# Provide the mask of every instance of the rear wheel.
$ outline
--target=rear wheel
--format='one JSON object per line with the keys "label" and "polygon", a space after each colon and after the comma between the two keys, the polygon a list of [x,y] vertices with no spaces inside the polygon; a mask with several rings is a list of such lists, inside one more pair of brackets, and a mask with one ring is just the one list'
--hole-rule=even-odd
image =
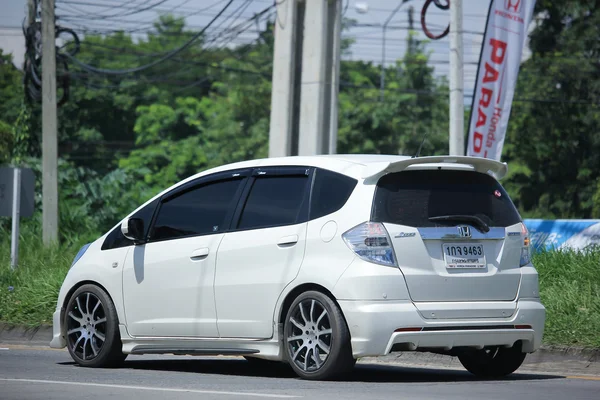
{"label": "rear wheel", "polygon": [[349,331],[341,311],[335,302],[322,293],[315,291],[309,291],[298,296],[288,311],[284,326],[284,338],[285,353],[289,363],[295,372],[303,379],[320,380],[327,380],[341,378],[352,370],[356,362],[352,355]]}
{"label": "rear wheel", "polygon": [[471,373],[481,378],[498,378],[506,376],[516,371],[521,366],[527,354],[522,352],[521,344],[519,343],[510,348],[504,348],[496,347],[477,351],[459,356],[460,363]]}
{"label": "rear wheel", "polygon": [[67,347],[73,359],[80,365],[86,367],[110,367],[119,365],[125,360],[126,355],[122,353],[122,345],[119,334],[117,314],[113,303],[107,293],[97,286],[88,284],[77,289],[68,302],[65,314],[65,324],[67,332]]}

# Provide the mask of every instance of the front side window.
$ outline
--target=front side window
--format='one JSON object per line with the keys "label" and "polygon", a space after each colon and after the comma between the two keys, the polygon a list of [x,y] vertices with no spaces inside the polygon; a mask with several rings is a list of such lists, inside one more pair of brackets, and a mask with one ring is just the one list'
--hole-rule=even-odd
{"label": "front side window", "polygon": [[[114,228],[106,238],[100,250],[106,250],[134,245],[132,244],[134,242],[124,237],[121,230],[121,226],[119,225]],[[155,209],[158,203],[158,199],[157,199],[144,207],[130,217],[135,218],[141,218],[144,222],[144,237],[147,237],[148,232]]]}
{"label": "front side window", "polygon": [[237,229],[253,229],[296,224],[306,220],[304,212],[309,179],[307,175],[285,175],[283,176],[266,176],[258,177],[254,182],[245,205]]}
{"label": "front side window", "polygon": [[234,206],[237,200],[236,194],[243,179],[236,179],[211,183],[190,190],[164,201],[160,207],[150,239],[152,241],[172,239],[189,236],[203,235],[221,232],[227,228],[227,216]]}

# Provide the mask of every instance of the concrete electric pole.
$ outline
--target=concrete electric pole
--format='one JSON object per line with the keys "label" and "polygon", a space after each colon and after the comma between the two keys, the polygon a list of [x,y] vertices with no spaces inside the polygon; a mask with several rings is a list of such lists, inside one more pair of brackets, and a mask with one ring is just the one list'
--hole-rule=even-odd
{"label": "concrete electric pole", "polygon": [[56,80],[55,19],[55,0],[42,0],[42,186],[43,228],[43,244],[48,245],[58,241],[58,202],[57,169],[58,160],[57,121]]}
{"label": "concrete electric pole", "polygon": [[450,17],[450,124],[449,151],[450,155],[465,155],[464,127],[464,93],[463,70],[463,35],[462,12],[462,0],[451,0],[450,7],[451,16]]}
{"label": "concrete electric pole", "polygon": [[[331,143],[336,141],[337,133],[337,87],[334,91],[333,84],[338,84],[338,75],[339,52],[340,40],[339,36],[341,21],[341,0],[306,0],[306,14],[304,22],[304,41],[302,61],[301,113],[298,155],[329,154]],[[331,120],[334,115],[336,120],[333,125]]]}
{"label": "concrete electric pole", "polygon": [[335,153],[337,140],[338,97],[342,12],[342,0],[283,0],[278,3],[278,12],[275,30],[275,52],[274,57],[269,150],[269,156],[308,155]]}
{"label": "concrete electric pole", "polygon": [[299,6],[295,0],[286,0],[277,3],[277,17],[275,23],[275,33],[274,56],[272,80],[272,93],[269,140],[269,157],[278,157],[297,154],[297,145],[294,153],[291,144],[298,139],[291,133],[294,129],[294,115],[297,110],[296,91],[296,58],[301,56],[302,31],[296,29],[302,25],[298,23],[299,15]]}

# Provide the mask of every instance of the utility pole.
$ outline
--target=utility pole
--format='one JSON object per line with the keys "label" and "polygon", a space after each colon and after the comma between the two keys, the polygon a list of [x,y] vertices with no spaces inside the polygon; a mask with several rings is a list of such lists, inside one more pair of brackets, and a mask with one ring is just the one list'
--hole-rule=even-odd
{"label": "utility pole", "polygon": [[304,45],[302,51],[302,79],[300,109],[300,132],[298,146],[298,155],[312,155],[333,153],[332,144],[336,139],[337,131],[337,90],[339,67],[339,48],[341,41],[339,34],[341,30],[341,0],[305,0],[306,8],[304,23]]}
{"label": "utility pole", "polygon": [[342,20],[342,1],[334,1],[330,3],[329,16],[329,22],[332,27],[332,36],[331,51],[333,56],[331,70],[330,95],[330,103],[331,107],[330,114],[329,137],[328,154],[337,154],[338,121],[339,97],[339,82],[341,59],[341,42]]}
{"label": "utility pole", "polygon": [[42,0],[42,173],[43,243],[49,245],[58,241],[58,193],[57,176],[58,156],[57,123],[56,80],[55,19],[55,0]]}
{"label": "utility pole", "polygon": [[462,7],[462,0],[452,0],[450,7],[451,16],[450,17],[450,124],[449,151],[450,155],[464,155],[465,146],[464,135],[464,96],[463,67],[463,40]]}
{"label": "utility pole", "polygon": [[269,157],[296,155],[335,154],[337,145],[339,80],[341,48],[342,0],[287,0],[277,2],[277,15],[275,30],[275,41],[269,140]]}
{"label": "utility pole", "polygon": [[299,108],[296,99],[296,84],[297,77],[296,68],[297,58],[301,57],[302,31],[298,36],[297,31],[299,6],[295,0],[287,0],[276,4],[277,17],[275,23],[275,37],[272,82],[272,91],[270,125],[269,142],[269,157],[280,157],[293,155],[294,129],[294,115]]}

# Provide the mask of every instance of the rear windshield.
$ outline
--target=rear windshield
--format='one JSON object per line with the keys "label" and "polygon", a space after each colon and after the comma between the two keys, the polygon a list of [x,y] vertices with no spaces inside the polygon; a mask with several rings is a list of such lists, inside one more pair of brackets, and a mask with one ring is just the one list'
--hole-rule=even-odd
{"label": "rear windshield", "polygon": [[468,171],[438,170],[416,170],[389,174],[381,178],[377,184],[372,213],[372,221],[390,223],[414,227],[432,227],[449,224],[438,221],[429,221],[433,217],[460,215],[477,216],[491,227],[507,227],[521,222],[520,215],[502,186],[492,177],[486,174]]}

